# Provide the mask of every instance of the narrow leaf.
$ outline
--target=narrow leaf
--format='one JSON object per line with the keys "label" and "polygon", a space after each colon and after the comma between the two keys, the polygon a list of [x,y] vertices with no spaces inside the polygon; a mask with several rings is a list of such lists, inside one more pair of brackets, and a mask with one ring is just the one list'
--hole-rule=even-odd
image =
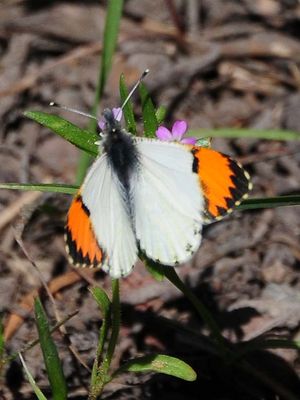
{"label": "narrow leaf", "polygon": [[34,305],[35,311],[35,315],[41,347],[46,368],[47,373],[51,388],[52,392],[52,398],[55,400],[62,400],[67,399],[67,387],[62,367],[55,344],[52,339],[48,322],[45,312],[39,298],[36,298]]}
{"label": "narrow leaf", "polygon": [[73,195],[78,191],[79,187],[74,185],[60,184],[45,184],[23,183],[1,183],[0,185],[0,189],[20,190],[25,191],[34,191],[47,192],[58,193],[69,194]]}
{"label": "narrow leaf", "polygon": [[119,30],[120,21],[122,13],[123,5],[123,0],[109,0],[108,3],[107,13],[105,23],[103,42],[102,61],[101,65],[100,80],[100,87],[99,94],[101,98],[102,96],[107,79],[109,73],[111,69],[112,61],[113,56],[117,42]]}
{"label": "narrow leaf", "polygon": [[81,129],[75,125],[68,121],[56,115],[46,113],[42,112],[32,111],[27,111],[23,114],[27,117],[35,121],[48,128],[68,141],[73,144],[77,147],[94,156],[97,156],[98,152],[97,145],[94,143],[100,138],[97,134],[90,131],[85,130]]}
{"label": "narrow leaf", "polygon": [[149,355],[143,357],[137,358],[129,361],[125,364],[118,370],[114,373],[113,377],[114,377],[123,372],[152,372],[161,373],[169,375],[188,381],[195,381],[197,376],[195,371],[185,362],[177,358],[165,355]]}
{"label": "narrow leaf", "polygon": [[165,269],[170,267],[162,265],[152,260],[148,259],[145,255],[141,254],[139,256],[142,261],[143,261],[148,271],[152,276],[154,279],[160,282],[165,278]]}
{"label": "narrow leaf", "polygon": [[99,287],[94,287],[96,288],[91,288],[90,291],[100,308],[104,317],[108,316],[110,310],[111,304],[111,302],[105,291]]}
{"label": "narrow leaf", "polygon": [[[112,60],[117,41],[121,16],[123,7],[123,0],[108,0],[106,19],[105,17],[105,23],[103,39],[103,48],[101,58],[101,64],[95,92],[93,107],[91,114],[96,116],[100,100],[102,98],[112,63]],[[92,158],[86,153],[82,153],[80,158],[76,176],[76,183],[80,185],[83,180]],[[97,125],[97,120],[91,119],[88,128],[95,136]],[[93,153],[89,153],[94,155]]]}
{"label": "narrow leaf", "polygon": [[300,195],[290,195],[288,196],[283,196],[264,198],[255,198],[244,200],[240,206],[237,208],[240,210],[258,209],[265,208],[273,208],[283,206],[291,206],[300,205]]}
{"label": "narrow leaf", "polygon": [[147,137],[155,137],[155,133],[158,127],[158,122],[157,122],[155,109],[153,103],[151,99],[148,91],[143,83],[141,83],[139,87],[140,94],[142,103],[142,113],[144,128],[144,136]]}
{"label": "narrow leaf", "polygon": [[41,391],[37,385],[26,364],[21,354],[22,353],[19,353],[19,357],[23,367],[28,380],[35,394],[39,400],[47,400],[47,399]]}
{"label": "narrow leaf", "polygon": [[237,357],[243,356],[243,355],[252,351],[256,351],[260,349],[281,349],[283,348],[300,350],[300,340],[278,339],[261,339],[257,338],[246,342],[243,342],[237,345],[237,351],[236,353]]}
{"label": "narrow leaf", "polygon": [[160,106],[156,111],[155,116],[156,114],[156,119],[158,124],[161,124],[164,120],[166,116],[167,111],[166,107],[162,106]]}
{"label": "narrow leaf", "polygon": [[[130,99],[125,106],[124,105],[123,111],[126,124],[126,127],[129,132],[135,135],[136,135],[137,130],[136,129],[136,124],[133,109],[132,101]],[[121,103],[123,104],[128,95],[128,92],[124,76],[125,75],[121,74],[120,79],[120,93]]]}
{"label": "narrow leaf", "polygon": [[210,130],[206,129],[192,129],[188,131],[189,136],[193,136],[198,138],[209,137],[214,137],[237,138],[252,138],[272,140],[288,140],[286,141],[295,140],[300,140],[300,134],[299,132],[280,130],[263,130],[245,129],[225,128],[220,129],[214,129]]}

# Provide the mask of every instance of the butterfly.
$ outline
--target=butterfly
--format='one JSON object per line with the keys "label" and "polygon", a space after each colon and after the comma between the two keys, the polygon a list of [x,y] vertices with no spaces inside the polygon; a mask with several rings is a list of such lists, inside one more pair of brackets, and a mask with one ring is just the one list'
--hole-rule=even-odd
{"label": "butterfly", "polygon": [[164,265],[173,266],[186,262],[191,258],[200,246],[203,225],[220,219],[245,199],[252,186],[249,175],[240,164],[226,155],[206,147],[134,136],[125,131],[111,109],[106,109],[103,113],[104,121],[102,139],[99,143],[102,151],[92,165],[70,207],[67,218],[65,239],[70,261],[77,266],[100,267],[112,277],[117,278],[128,275],[136,263],[140,250],[148,258]]}

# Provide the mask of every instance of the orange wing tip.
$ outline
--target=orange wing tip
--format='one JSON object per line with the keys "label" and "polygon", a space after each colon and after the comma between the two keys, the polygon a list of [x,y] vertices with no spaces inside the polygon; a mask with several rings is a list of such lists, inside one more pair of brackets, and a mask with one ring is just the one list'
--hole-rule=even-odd
{"label": "orange wing tip", "polygon": [[88,268],[86,267],[99,268],[103,263],[104,254],[98,243],[94,234],[89,216],[90,214],[88,209],[84,204],[80,195],[77,195],[74,199],[69,210],[65,232],[65,237],[66,249],[69,261],[77,267]]}
{"label": "orange wing tip", "polygon": [[191,151],[194,157],[193,170],[199,177],[199,181],[205,200],[206,206],[204,218],[205,223],[215,220],[219,221],[225,216],[233,211],[235,207],[239,206],[244,199],[248,197],[248,192],[252,189],[252,185],[249,173],[243,169],[240,163],[221,153],[207,148],[194,146]]}

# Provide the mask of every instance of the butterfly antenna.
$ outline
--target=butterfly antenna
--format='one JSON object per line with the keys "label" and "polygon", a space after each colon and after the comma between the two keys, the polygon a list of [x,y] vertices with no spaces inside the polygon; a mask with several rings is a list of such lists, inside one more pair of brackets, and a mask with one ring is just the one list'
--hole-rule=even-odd
{"label": "butterfly antenna", "polygon": [[146,69],[141,75],[140,77],[135,84],[128,95],[125,100],[121,106],[121,110],[123,110],[126,105],[139,85],[141,82],[146,76],[150,71],[149,69]]}
{"label": "butterfly antenna", "polygon": [[75,113],[92,119],[97,120],[99,120],[96,117],[92,115],[79,110],[78,110],[68,107],[65,106],[55,102],[51,102],[48,104],[52,107],[54,107],[66,110],[67,111]]}

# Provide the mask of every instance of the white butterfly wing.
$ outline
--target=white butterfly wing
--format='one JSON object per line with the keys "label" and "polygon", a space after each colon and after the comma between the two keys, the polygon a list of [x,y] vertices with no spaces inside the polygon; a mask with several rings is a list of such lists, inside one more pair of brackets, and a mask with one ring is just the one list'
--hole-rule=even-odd
{"label": "white butterfly wing", "polygon": [[82,199],[84,204],[90,212],[90,217],[96,238],[100,246],[104,251],[106,258],[103,264],[103,269],[113,277],[116,278],[129,274],[137,259],[137,246],[125,199],[124,189],[112,169],[105,154],[104,154],[96,160],[87,175],[82,187]]}
{"label": "white butterfly wing", "polygon": [[201,241],[202,215],[204,202],[197,174],[193,172],[193,156],[187,147],[177,143],[171,143],[141,138],[135,140],[139,154],[139,160],[140,166],[134,182],[131,187],[134,207],[134,219],[135,233],[141,249],[150,258],[166,265],[173,265],[187,261],[199,247]]}

